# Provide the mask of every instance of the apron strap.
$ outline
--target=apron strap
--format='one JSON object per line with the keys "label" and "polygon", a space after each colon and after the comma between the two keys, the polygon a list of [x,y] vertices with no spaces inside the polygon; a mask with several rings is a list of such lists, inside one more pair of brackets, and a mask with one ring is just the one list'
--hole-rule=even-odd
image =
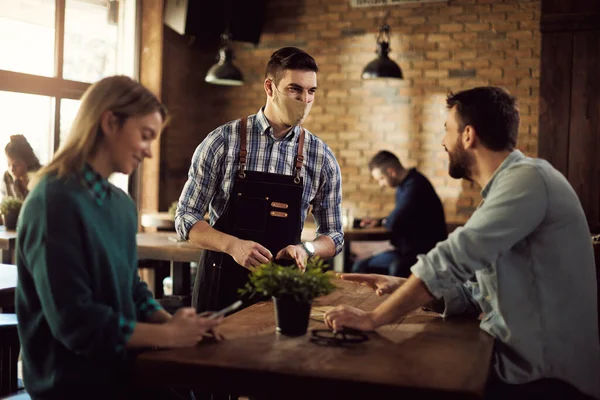
{"label": "apron strap", "polygon": [[[241,179],[246,178],[245,168],[246,170],[247,154],[247,117],[245,117],[240,120],[240,142],[239,161],[238,174]],[[304,128],[300,126],[300,132],[298,149],[295,161],[295,166],[296,172],[294,180],[296,184],[300,183],[300,174],[304,159],[303,153],[305,134]]]}
{"label": "apron strap", "polygon": [[296,157],[296,164],[295,162],[296,174],[294,180],[295,183],[298,184],[300,183],[300,174],[304,158],[303,156],[303,152],[305,133],[303,127],[300,126],[300,135],[299,140],[298,151]]}
{"label": "apron strap", "polygon": [[247,117],[245,117],[240,120],[240,135],[241,135],[240,139],[241,141],[239,155],[239,166],[238,173],[240,178],[245,178],[246,176],[245,172],[247,157]]}

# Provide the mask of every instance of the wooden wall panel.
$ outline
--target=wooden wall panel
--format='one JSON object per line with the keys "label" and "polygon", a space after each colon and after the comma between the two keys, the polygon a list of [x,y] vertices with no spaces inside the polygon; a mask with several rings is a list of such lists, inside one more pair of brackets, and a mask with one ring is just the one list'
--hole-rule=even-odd
{"label": "wooden wall panel", "polygon": [[600,76],[599,72],[600,58],[600,31],[578,32],[574,34],[573,63],[573,81],[571,95],[568,178],[578,194],[588,219],[592,231],[600,231]]}
{"label": "wooden wall panel", "polygon": [[542,38],[541,63],[541,72],[540,99],[539,139],[538,148],[539,157],[547,160],[566,176],[568,172],[569,150],[569,131],[571,104],[572,47],[572,33],[547,33]]}
{"label": "wooden wall panel", "polygon": [[596,12],[600,11],[600,2],[597,0],[544,0],[542,3],[542,15],[555,14],[582,13]]}
{"label": "wooden wall panel", "polygon": [[[164,4],[163,0],[144,0],[141,4],[141,28],[140,81],[160,99],[162,84],[163,40],[163,24]],[[156,212],[158,208],[160,167],[160,138],[152,144],[153,158],[144,160],[140,172],[140,183],[139,214],[146,212]]]}

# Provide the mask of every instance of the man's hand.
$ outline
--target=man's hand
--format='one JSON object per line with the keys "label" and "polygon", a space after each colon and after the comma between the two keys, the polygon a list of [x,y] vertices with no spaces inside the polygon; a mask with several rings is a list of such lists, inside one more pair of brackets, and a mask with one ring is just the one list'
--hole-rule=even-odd
{"label": "man's hand", "polygon": [[371,331],[376,328],[371,311],[370,313],[350,306],[341,305],[330,310],[325,313],[324,318],[326,325],[336,331],[340,331],[346,328],[351,328],[363,331]]}
{"label": "man's hand", "polygon": [[278,252],[275,259],[293,259],[301,271],[305,271],[306,267],[306,262],[308,255],[302,245],[289,245]]}
{"label": "man's hand", "polygon": [[406,280],[406,278],[402,278],[391,276],[376,274],[371,274],[352,273],[348,274],[339,274],[337,275],[340,279],[369,287],[373,289],[379,297],[380,296],[392,293],[402,285]]}
{"label": "man's hand", "polygon": [[227,252],[238,264],[246,268],[255,267],[268,262],[272,259],[272,254],[268,249],[256,242],[245,240],[237,239]]}
{"label": "man's hand", "polygon": [[362,218],[360,222],[360,227],[363,228],[372,228],[380,225],[380,220],[378,219],[366,218]]}

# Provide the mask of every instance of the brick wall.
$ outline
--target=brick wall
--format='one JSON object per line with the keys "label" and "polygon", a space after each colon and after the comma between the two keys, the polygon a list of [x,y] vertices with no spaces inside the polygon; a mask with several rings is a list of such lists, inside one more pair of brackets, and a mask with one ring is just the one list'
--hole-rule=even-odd
{"label": "brick wall", "polygon": [[[430,179],[444,203],[448,220],[465,221],[479,202],[479,189],[470,183],[453,180],[447,176],[447,155],[441,145],[445,115],[445,97],[448,92],[489,84],[502,86],[518,97],[521,113],[521,125],[518,147],[529,155],[537,155],[537,136],[540,41],[540,0],[457,0],[449,2],[369,8],[351,8],[348,0],[270,0],[267,9],[267,20],[259,47],[236,42],[236,63],[245,75],[246,85],[234,88],[207,85],[202,79],[216,56],[217,43],[190,43],[190,39],[179,36],[166,28],[164,58],[163,98],[174,114],[173,122],[162,139],[161,210],[177,199],[183,185],[192,153],[197,145],[212,129],[225,122],[257,111],[265,102],[263,83],[264,68],[270,54],[279,47],[291,45],[303,48],[316,58],[320,68],[317,97],[305,127],[323,139],[334,151],[342,170],[344,206],[353,208],[356,216],[383,216],[394,206],[392,190],[381,190],[370,178],[367,162],[375,152],[385,148],[397,154],[405,166],[416,166]],[[400,64],[405,76],[405,80],[361,81],[362,68],[375,57],[375,42],[379,21],[388,9],[392,36],[390,57]]]}

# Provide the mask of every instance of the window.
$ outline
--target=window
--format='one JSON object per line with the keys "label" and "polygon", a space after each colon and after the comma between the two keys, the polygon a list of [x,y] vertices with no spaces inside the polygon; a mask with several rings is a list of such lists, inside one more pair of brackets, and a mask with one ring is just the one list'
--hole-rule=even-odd
{"label": "window", "polygon": [[[8,167],[3,149],[12,134],[25,134],[42,164],[47,164],[54,153],[67,136],[80,104],[79,98],[92,83],[104,77],[116,74],[124,74],[135,78],[136,52],[136,0],[2,0],[0,4],[0,108],[3,118],[0,134],[0,174]],[[111,176],[111,181],[127,191],[127,176]]]}

